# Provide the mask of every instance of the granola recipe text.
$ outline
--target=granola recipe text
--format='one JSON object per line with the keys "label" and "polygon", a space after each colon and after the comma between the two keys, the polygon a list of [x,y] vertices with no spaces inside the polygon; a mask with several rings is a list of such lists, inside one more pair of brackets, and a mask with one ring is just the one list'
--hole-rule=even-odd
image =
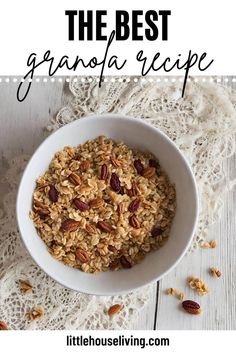
{"label": "granola recipe text", "polygon": [[175,188],[169,181],[168,177],[162,169],[158,161],[151,153],[132,150],[122,142],[116,142],[103,136],[99,137],[76,147],[67,147],[56,153],[44,175],[38,178],[36,188],[33,195],[33,207],[30,214],[38,233],[47,246],[52,256],[69,266],[91,273],[109,270],[117,270],[121,268],[130,268],[143,259],[146,253],[159,248],[167,241],[176,206]]}

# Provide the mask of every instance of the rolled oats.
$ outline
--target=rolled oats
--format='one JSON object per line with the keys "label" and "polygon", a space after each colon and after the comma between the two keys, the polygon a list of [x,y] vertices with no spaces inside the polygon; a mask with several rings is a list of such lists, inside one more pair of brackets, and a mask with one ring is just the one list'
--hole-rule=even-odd
{"label": "rolled oats", "polygon": [[168,238],[172,221],[175,214],[176,202],[175,189],[160,166],[156,158],[150,153],[134,151],[122,142],[116,142],[105,137],[99,137],[76,147],[67,147],[56,153],[44,175],[38,178],[36,188],[33,195],[33,208],[30,215],[40,236],[46,244],[51,254],[58,260],[69,266],[77,268],[83,271],[93,273],[110,269],[129,268],[141,261],[148,252],[159,249],[166,242]]}

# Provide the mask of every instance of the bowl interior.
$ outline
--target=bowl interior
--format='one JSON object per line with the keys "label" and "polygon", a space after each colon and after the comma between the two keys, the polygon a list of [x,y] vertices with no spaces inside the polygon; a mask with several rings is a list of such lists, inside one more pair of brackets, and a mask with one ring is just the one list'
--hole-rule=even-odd
{"label": "bowl interior", "polygon": [[[19,228],[24,242],[29,252],[38,265],[55,280],[69,288],[91,294],[117,294],[128,292],[155,280],[159,279],[175,265],[189,246],[196,222],[197,216],[197,196],[195,183],[190,168],[177,148],[165,135],[155,128],[139,119],[128,118],[115,115],[106,115],[101,117],[94,116],[78,120],[61,128],[46,139],[35,152],[27,166],[22,178],[18,193],[17,204],[17,216]],[[50,255],[44,243],[38,235],[32,221],[29,217],[32,201],[32,195],[37,177],[45,172],[55,152],[59,151],[66,145],[75,146],[100,135],[104,135],[116,140],[121,140],[131,147],[150,151],[159,159],[160,163],[176,187],[177,203],[177,208],[169,240],[159,251],[149,253],[142,262],[130,269],[116,272],[106,272],[93,275],[71,268],[56,260]]]}

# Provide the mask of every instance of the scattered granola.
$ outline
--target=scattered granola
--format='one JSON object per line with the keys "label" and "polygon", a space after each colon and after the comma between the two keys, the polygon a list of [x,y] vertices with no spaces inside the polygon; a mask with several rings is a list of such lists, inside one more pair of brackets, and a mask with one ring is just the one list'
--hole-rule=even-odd
{"label": "scattered granola", "polygon": [[27,319],[32,321],[37,320],[38,320],[44,316],[44,310],[42,306],[37,306],[35,307],[30,311],[26,313],[26,315]]}
{"label": "scattered granola", "polygon": [[46,244],[50,253],[57,259],[72,267],[91,273],[112,269],[129,268],[142,260],[146,254],[153,250],[157,250],[167,241],[172,221],[175,214],[176,202],[175,189],[160,166],[156,158],[151,154],[133,150],[123,143],[114,141],[104,137],[99,137],[76,147],[67,147],[56,153],[44,175],[38,178],[36,188],[33,195],[33,210],[29,213],[40,236]]}
{"label": "scattered granola", "polygon": [[210,247],[212,248],[216,248],[217,246],[217,241],[216,240],[212,240],[211,242],[210,240]]}
{"label": "scattered granola", "polygon": [[4,322],[0,320],[0,330],[9,330],[9,329],[8,325]]}
{"label": "scattered granola", "polygon": [[217,246],[217,242],[216,240],[212,240],[209,242],[202,242],[200,246],[202,247],[200,248],[216,248]]}
{"label": "scattered granola", "polygon": [[187,280],[190,287],[198,292],[198,294],[202,296],[202,295],[206,295],[209,291],[207,286],[201,279],[197,278],[191,276],[191,277],[187,278],[189,279]]}
{"label": "scattered granola", "polygon": [[19,284],[20,290],[23,294],[27,294],[32,292],[32,287],[33,289],[32,283],[31,285],[30,281],[26,280],[19,280]]}
{"label": "scattered granola", "polygon": [[120,312],[123,307],[123,306],[119,304],[116,304],[112,306],[108,309],[108,315],[111,316],[112,316]]}
{"label": "scattered granola", "polygon": [[184,293],[179,291],[180,290],[178,290],[174,288],[168,288],[166,291],[167,294],[170,295],[176,295],[180,301],[183,301],[185,296],[184,297]]}
{"label": "scattered granola", "polygon": [[216,269],[218,268],[211,267],[209,270],[210,274],[215,277],[219,277],[217,278],[221,277],[221,273],[220,270]]}

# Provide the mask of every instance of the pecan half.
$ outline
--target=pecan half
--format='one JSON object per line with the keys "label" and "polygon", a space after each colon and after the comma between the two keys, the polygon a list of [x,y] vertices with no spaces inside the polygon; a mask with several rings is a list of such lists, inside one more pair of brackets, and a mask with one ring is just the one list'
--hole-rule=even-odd
{"label": "pecan half", "polygon": [[86,224],[85,229],[86,230],[88,234],[96,234],[97,232],[97,230],[95,226],[91,224]]}
{"label": "pecan half", "polygon": [[77,248],[75,252],[76,257],[83,263],[87,263],[90,259],[89,255],[85,250],[78,248]]}
{"label": "pecan half", "polygon": [[118,193],[119,192],[120,192],[121,187],[119,178],[117,174],[116,173],[112,173],[110,181],[110,185],[113,190]]}
{"label": "pecan half", "polygon": [[108,250],[114,253],[118,252],[118,251],[115,246],[111,245],[108,245]]}
{"label": "pecan half", "polygon": [[101,198],[97,198],[92,200],[89,202],[90,207],[95,209],[100,208],[104,205],[104,200]]}
{"label": "pecan half", "polygon": [[120,312],[120,311],[123,307],[123,306],[119,304],[116,304],[112,306],[108,309],[108,315],[111,316],[112,316]]}
{"label": "pecan half", "polygon": [[43,209],[39,208],[38,207],[37,212],[40,216],[44,217],[50,214],[50,212],[47,208]]}
{"label": "pecan half", "polygon": [[85,160],[81,162],[80,166],[80,170],[83,172],[87,171],[90,167],[90,162],[87,160]]}
{"label": "pecan half", "polygon": [[132,267],[131,263],[129,262],[125,256],[121,256],[120,261],[120,265],[121,263],[122,267],[127,269]]}
{"label": "pecan half", "polygon": [[106,164],[103,164],[101,167],[101,178],[102,180],[106,180],[108,176],[108,168]]}
{"label": "pecan half", "polygon": [[49,214],[50,214],[50,212],[46,205],[45,205],[41,202],[35,199],[34,202],[34,208],[37,213],[41,216],[45,216]]}
{"label": "pecan half", "polygon": [[9,329],[7,324],[4,322],[0,320],[0,330],[8,330]]}
{"label": "pecan half", "polygon": [[138,229],[139,227],[140,229],[140,223],[135,215],[131,215],[129,219],[129,222],[131,226]]}
{"label": "pecan half", "polygon": [[123,163],[119,160],[115,158],[111,158],[111,162],[113,166],[118,167],[120,167],[122,164]]}
{"label": "pecan half", "polygon": [[56,186],[51,185],[49,191],[49,199],[53,202],[57,202],[58,200],[58,192],[55,187]]}
{"label": "pecan half", "polygon": [[128,208],[129,211],[133,213],[137,211],[140,206],[141,202],[140,198],[137,198],[133,200],[130,204]]}
{"label": "pecan half", "polygon": [[68,219],[64,221],[61,226],[61,229],[64,231],[72,232],[77,230],[79,228],[80,224],[80,222],[72,219]]}
{"label": "pecan half", "polygon": [[142,176],[148,179],[151,178],[155,175],[156,171],[157,170],[153,167],[149,167],[145,168],[142,175],[144,175]]}
{"label": "pecan half", "polygon": [[113,230],[112,226],[106,222],[102,221],[98,221],[97,226],[100,230],[108,233],[112,232]]}
{"label": "pecan half", "polygon": [[199,304],[197,302],[190,300],[186,300],[182,302],[182,306],[187,313],[188,311],[188,313],[196,315],[201,313],[201,309]]}
{"label": "pecan half", "polygon": [[138,174],[142,175],[144,170],[144,167],[140,159],[138,159],[134,161],[134,166]]}
{"label": "pecan half", "polygon": [[137,195],[139,191],[138,190],[137,185],[135,181],[132,181],[132,185],[131,189],[127,190],[127,194],[131,197],[135,196]]}
{"label": "pecan half", "polygon": [[72,172],[69,176],[68,178],[70,182],[74,184],[75,185],[79,185],[81,182],[81,180],[77,173]]}
{"label": "pecan half", "polygon": [[77,198],[74,198],[73,203],[77,209],[78,209],[83,212],[84,211],[86,211],[90,209],[90,206],[86,203]]}

